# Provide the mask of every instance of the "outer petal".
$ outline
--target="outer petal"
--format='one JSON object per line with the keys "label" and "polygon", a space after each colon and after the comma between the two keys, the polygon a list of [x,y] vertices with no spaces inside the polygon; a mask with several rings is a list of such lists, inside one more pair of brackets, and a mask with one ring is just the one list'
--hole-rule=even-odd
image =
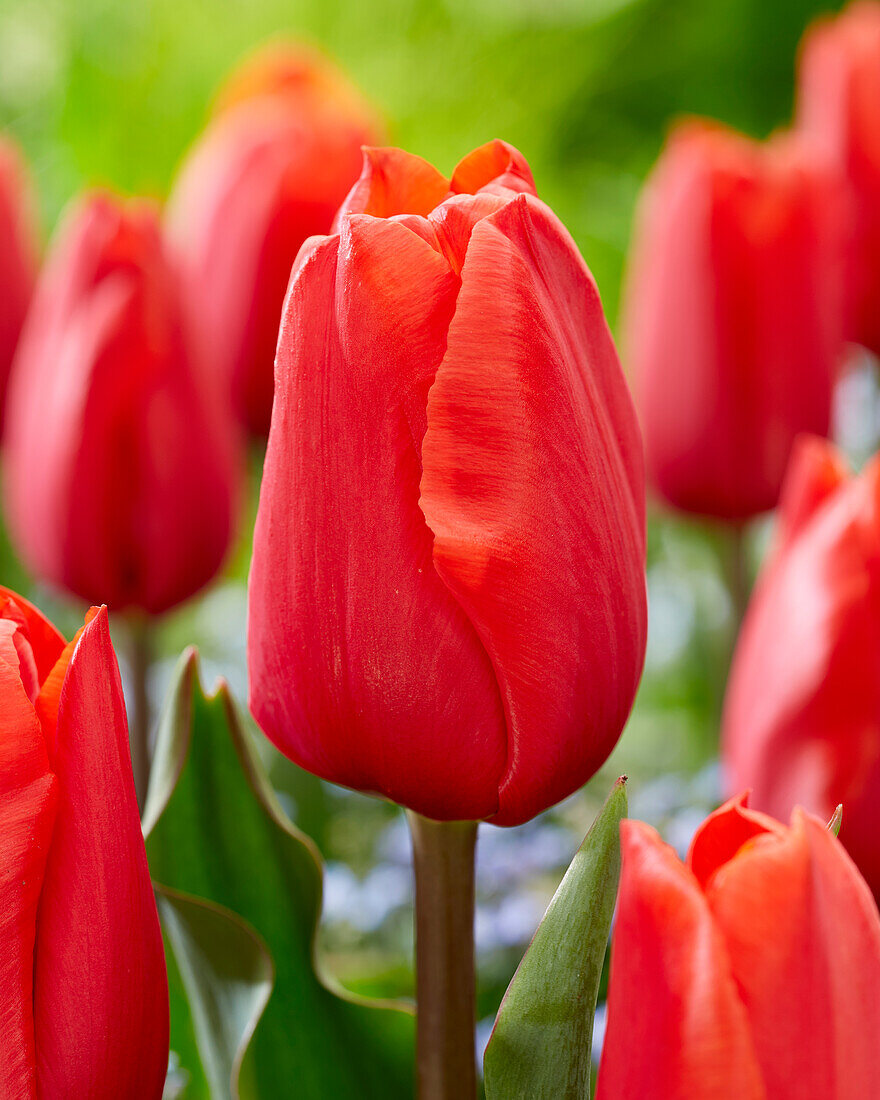
{"label": "outer petal", "polygon": [[599,1074],[597,1100],[777,1100],[777,1094],[763,1088],[745,1011],[732,974],[726,947],[694,876],[652,829],[638,822],[622,822],[623,863],[617,915],[613,939],[607,1028]]}
{"label": "outer petal", "polygon": [[32,1100],[36,1097],[33,1004],[34,947],[37,910],[51,837],[55,806],[54,778],[50,772],[44,738],[32,704],[22,687],[16,658],[12,664],[0,657],[0,1036],[0,1094],[7,1100]]}
{"label": "outer petal", "polygon": [[459,282],[440,253],[400,222],[353,216],[344,220],[341,238],[331,238],[307,251],[289,292],[276,367],[276,398],[257,519],[249,593],[248,650],[252,712],[265,732],[282,750],[307,769],[334,781],[385,795],[428,816],[445,819],[486,817],[496,811],[498,783],[505,764],[504,722],[491,665],[469,621],[431,567],[432,536],[418,507],[421,439],[425,431],[425,397],[442,355]]}
{"label": "outer petal", "polygon": [[524,194],[475,225],[462,272],[462,287],[449,333],[447,350],[428,399],[428,429],[424,440],[421,506],[434,536],[434,565],[473,623],[491,659],[502,692],[509,740],[506,772],[501,784],[498,824],[521,823],[582,785],[608,755],[626,722],[641,671],[645,642],[644,526],[643,478],[640,445],[632,407],[594,284],[571,239],[549,209]]}
{"label": "outer petal", "polygon": [[850,470],[846,458],[832,443],[819,437],[804,434],[795,441],[783,484],[777,514],[777,527],[774,542],[774,555],[778,557],[820,508],[849,478]]}
{"label": "outer petal", "polygon": [[415,214],[425,216],[449,195],[450,183],[428,162],[422,158],[394,147],[365,148],[361,175],[342,204],[337,214],[334,228],[340,226],[340,219],[347,214],[363,213],[383,218],[401,214]]}
{"label": "outer petal", "polygon": [[87,1100],[134,1096],[157,1100],[162,1094],[168,1059],[168,1004],[163,947],[140,828],[129,758],[127,725],[119,675],[104,609],[85,628],[70,662],[60,701],[55,771],[58,778],[58,815],[40,907],[36,953],[35,1006],[39,1092],[43,1097],[75,1097]]}
{"label": "outer petal", "polygon": [[876,794],[880,784],[880,469],[876,462],[859,477],[838,490],[816,513],[760,582],[738,642],[725,701],[723,724],[723,756],[730,789],[754,788],[753,805],[784,820],[797,802],[826,820],[838,803],[845,805],[842,837],[876,890],[880,887],[880,851]]}
{"label": "outer petal", "polygon": [[880,1076],[880,919],[867,886],[839,843],[820,821],[796,810],[790,831],[755,839],[719,872],[707,890],[707,901],[726,940],[734,976],[740,988],[769,1096],[776,1100],[847,1100],[874,1095]]}

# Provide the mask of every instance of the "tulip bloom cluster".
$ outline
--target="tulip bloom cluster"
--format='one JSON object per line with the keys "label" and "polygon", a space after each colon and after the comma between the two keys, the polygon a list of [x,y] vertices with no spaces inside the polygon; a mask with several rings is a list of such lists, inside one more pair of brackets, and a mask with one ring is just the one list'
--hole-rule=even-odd
{"label": "tulip bloom cluster", "polygon": [[626,305],[627,346],[640,408],[649,476],[662,497],[680,509],[740,521],[775,505],[793,440],[801,430],[825,435],[829,424],[832,390],[842,346],[842,200],[836,178],[807,143],[790,134],[778,136],[762,146],[717,125],[691,121],[676,129],[645,190],[638,212]]}
{"label": "tulip bloom cluster", "polygon": [[0,854],[0,1096],[11,1098],[133,1097],[160,1100],[168,1062],[168,1000],[163,947],[142,837],[128,753],[127,725],[119,675],[108,631],[106,608],[92,610],[78,636],[69,644],[26,600],[0,589]]}
{"label": "tulip bloom cluster", "polygon": [[751,810],[738,797],[710,816],[695,836],[685,865],[650,827],[630,820],[622,824],[623,866],[612,952],[607,1028],[597,1091],[598,1100],[851,1100],[875,1096],[880,1074],[880,919],[868,888],[834,836],[820,821],[797,809],[789,827]]}
{"label": "tulip bloom cluster", "polygon": [[880,894],[880,706],[880,460],[874,459],[858,478],[850,476],[842,456],[823,440],[806,438],[796,448],[783,492],[775,545],[761,575],[738,641],[726,698],[723,728],[723,758],[731,788],[753,787],[755,806],[778,817],[786,817],[797,802],[820,815],[829,815],[839,802],[844,806],[841,838],[875,892]]}
{"label": "tulip bloom cluster", "polygon": [[335,233],[306,242],[295,265],[282,323],[276,369],[276,396],[256,527],[250,584],[248,650],[253,714],[277,746],[304,767],[335,782],[384,795],[431,818],[521,823],[581,786],[609,754],[630,711],[645,647],[644,512],[641,448],[634,413],[593,281],[565,228],[535,194],[530,170],[516,149],[496,141],[466,156],[448,180],[423,160],[394,149],[367,150],[363,174],[340,211]]}
{"label": "tulip bloom cluster", "polygon": [[94,195],[77,202],[58,234],[41,277],[10,380],[5,439],[5,497],[11,533],[26,563],[35,573],[87,600],[157,614],[190,597],[216,573],[228,548],[236,504],[238,475],[233,433],[219,402],[208,393],[200,338],[181,300],[177,277],[164,248],[155,211],[147,203],[122,204],[108,196]]}
{"label": "tulip bloom cluster", "polygon": [[188,290],[209,333],[212,369],[219,385],[228,389],[234,407],[244,425],[257,436],[267,435],[273,402],[273,366],[281,309],[292,263],[302,242],[312,234],[328,232],[336,211],[360,172],[362,144],[375,142],[380,127],[366,104],[335,68],[315,53],[283,45],[268,47],[230,77],[220,94],[216,115],[186,161],[171,197],[168,216],[170,237],[181,260]]}

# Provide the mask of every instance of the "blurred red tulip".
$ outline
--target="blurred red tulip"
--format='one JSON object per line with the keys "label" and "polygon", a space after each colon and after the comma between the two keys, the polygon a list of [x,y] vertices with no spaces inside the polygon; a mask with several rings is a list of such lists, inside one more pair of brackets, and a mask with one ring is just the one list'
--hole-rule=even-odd
{"label": "blurred red tulip", "polygon": [[296,262],[283,320],[276,369],[277,392],[256,527],[249,596],[249,662],[252,712],[275,745],[304,767],[335,782],[384,795],[435,819],[483,819],[509,825],[524,821],[581,786],[609,754],[630,712],[645,647],[644,490],[640,441],[632,407],[594,282],[563,225],[535,195],[530,171],[517,150],[495,141],[464,158],[449,181],[423,160],[396,149],[367,150],[364,173],[341,210],[336,233],[307,241]]}
{"label": "blurred red tulip", "polygon": [[6,437],[5,480],[7,510],[12,536],[28,566],[38,575],[90,601],[160,613],[193,595],[216,573],[229,546],[236,504],[234,425],[221,417],[220,402],[207,393],[198,343],[180,301],[178,282],[164,252],[155,211],[145,203],[124,204],[97,194],[76,204],[54,243],[27,322],[10,381]]}
{"label": "blurred red tulip", "polygon": [[8,377],[33,288],[37,259],[34,203],[24,164],[16,148],[8,139],[0,137],[0,426],[3,422],[3,411]]}
{"label": "blurred red tulip", "polygon": [[0,750],[0,1093],[4,1098],[127,1097],[160,1100],[168,1064],[169,1009],[163,946],[142,836],[130,764],[126,716],[117,664],[109,635],[106,608],[92,609],[76,638],[68,645],[52,625],[22,598],[0,588],[0,689],[3,723]]}
{"label": "blurred red tulip", "polygon": [[820,820],[796,809],[789,827],[748,809],[740,796],[709,817],[695,836],[685,865],[649,826],[631,820],[622,824],[623,865],[612,952],[607,1025],[596,1100],[853,1100],[875,1096],[880,1072],[880,918],[868,888],[838,841]]}
{"label": "blurred red tulip", "polygon": [[844,460],[830,444],[810,437],[797,445],[783,491],[776,544],[758,582],[737,646],[725,703],[723,730],[723,757],[730,789],[753,788],[753,805],[782,818],[797,804],[825,817],[840,803],[844,806],[841,839],[876,893],[880,896],[880,460],[875,459],[857,479],[848,476]]}
{"label": "blurred red tulip", "polygon": [[850,190],[852,219],[847,268],[847,336],[880,355],[880,4],[865,0],[851,4],[840,17],[822,19],[810,28],[803,43],[799,68],[798,127],[816,141],[846,179]]}
{"label": "blurred red tulip", "polygon": [[745,519],[775,505],[792,441],[799,431],[827,433],[834,377],[842,347],[842,203],[833,174],[821,167],[810,148],[792,135],[778,135],[762,146],[719,126],[691,120],[673,134],[644,192],[638,213],[625,313],[627,343],[644,433],[649,480],[668,502],[683,510],[733,520]]}
{"label": "blurred red tulip", "polygon": [[283,301],[293,261],[302,242],[312,234],[329,232],[334,213],[360,172],[362,144],[375,142],[380,127],[367,105],[328,61],[299,47],[275,46],[261,53],[231,77],[219,100],[221,108],[186,161],[169,203],[169,226],[193,295],[213,337],[212,362],[245,426],[255,435],[267,435],[273,396],[273,366]]}

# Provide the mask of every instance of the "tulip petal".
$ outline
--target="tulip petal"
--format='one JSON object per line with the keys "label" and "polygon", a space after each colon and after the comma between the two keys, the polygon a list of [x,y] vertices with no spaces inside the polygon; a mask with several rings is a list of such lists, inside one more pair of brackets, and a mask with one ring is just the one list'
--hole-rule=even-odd
{"label": "tulip petal", "polygon": [[782,486],[777,514],[777,526],[774,542],[773,554],[776,559],[794,539],[826,500],[848,479],[850,471],[846,458],[840,450],[828,441],[817,436],[803,435],[795,441]]}
{"label": "tulip petal", "polygon": [[705,888],[712,875],[738,852],[747,842],[760,835],[782,831],[783,827],[774,819],[747,808],[747,794],[741,794],[731,799],[708,817],[698,829],[692,841],[688,855],[688,865],[701,886]]}
{"label": "tulip petal", "polygon": [[435,167],[422,158],[394,147],[371,148],[365,146],[362,173],[338,211],[333,230],[338,228],[344,215],[362,213],[384,218],[400,214],[415,214],[426,216],[449,195],[449,180],[440,174]]}
{"label": "tulip petal", "polygon": [[84,629],[69,665],[60,700],[55,771],[58,782],[58,814],[40,905],[36,948],[35,1001],[38,1082],[41,1097],[81,1097],[85,1100],[131,1096],[155,1100],[162,1096],[168,1056],[168,1002],[163,948],[142,838],[129,757],[127,725],[118,669],[110,640],[106,609],[102,609]]}
{"label": "tulip petal", "polygon": [[44,739],[32,705],[23,689],[17,667],[0,658],[0,868],[0,1060],[0,1095],[9,1100],[32,1100],[36,1095],[33,1006],[34,948],[37,911],[51,838],[55,806],[55,778],[50,774]]}
{"label": "tulip petal", "polygon": [[499,825],[520,823],[573,791],[589,778],[611,750],[628,715],[641,670],[645,642],[644,511],[641,448],[631,403],[594,283],[569,236],[546,206],[523,194],[474,226],[462,273],[462,284],[443,359],[428,398],[428,428],[424,439],[421,506],[434,537],[434,566],[474,625],[492,661],[503,697],[508,733],[508,761],[500,792]]}
{"label": "tulip petal", "polygon": [[626,821],[621,824],[623,863],[617,918],[613,938],[607,1028],[599,1074],[597,1100],[694,1100],[698,1097],[719,1100],[779,1100],[778,1094],[764,1091],[744,1008],[734,981],[726,948],[695,877],[653,830],[640,822]]}
{"label": "tulip petal", "polygon": [[459,282],[435,248],[400,222],[357,216],[343,220],[341,235],[311,249],[290,288],[277,357],[277,394],[263,479],[249,589],[248,651],[252,710],[260,726],[282,751],[312,772],[342,784],[381,793],[430,817],[479,819],[494,813],[506,751],[503,714],[491,665],[471,625],[432,567],[432,539],[418,506],[421,440],[424,433],[426,395],[441,357]]}
{"label": "tulip petal", "polygon": [[463,158],[456,167],[450,180],[450,189],[453,193],[475,194],[484,187],[492,184],[517,192],[524,192],[535,195],[536,190],[531,170],[524,156],[513,146],[499,139],[495,139],[474,150]]}
{"label": "tulip petal", "polygon": [[707,888],[706,898],[727,944],[733,973],[741,990],[769,1097],[775,1100],[848,1100],[875,1095],[880,1073],[880,920],[869,890],[839,842],[820,821],[796,809],[790,830],[756,839],[727,864]]}
{"label": "tulip petal", "polygon": [[28,636],[40,683],[48,676],[65,646],[65,640],[58,630],[43,615],[37,608],[22,596],[0,585],[0,601],[10,601],[21,614],[27,626]]}

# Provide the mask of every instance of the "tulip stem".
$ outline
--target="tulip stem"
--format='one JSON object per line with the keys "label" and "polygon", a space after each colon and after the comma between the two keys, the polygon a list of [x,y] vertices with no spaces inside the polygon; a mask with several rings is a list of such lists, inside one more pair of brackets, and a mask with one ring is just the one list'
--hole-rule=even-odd
{"label": "tulip stem", "polygon": [[149,780],[151,757],[149,740],[151,720],[148,683],[153,654],[152,640],[149,623],[143,620],[132,618],[129,622],[129,661],[131,681],[131,703],[129,721],[129,735],[133,773],[139,809],[143,810]]}
{"label": "tulip stem", "polygon": [[733,641],[734,647],[747,609],[750,592],[750,585],[746,533],[745,524],[736,524],[731,528],[727,556],[727,580],[733,615]]}
{"label": "tulip stem", "polygon": [[473,822],[437,822],[407,811],[412,838],[415,876],[415,908],[417,1031],[416,1062],[419,1100],[473,1100],[476,1096],[474,928],[474,870],[477,824]]}

